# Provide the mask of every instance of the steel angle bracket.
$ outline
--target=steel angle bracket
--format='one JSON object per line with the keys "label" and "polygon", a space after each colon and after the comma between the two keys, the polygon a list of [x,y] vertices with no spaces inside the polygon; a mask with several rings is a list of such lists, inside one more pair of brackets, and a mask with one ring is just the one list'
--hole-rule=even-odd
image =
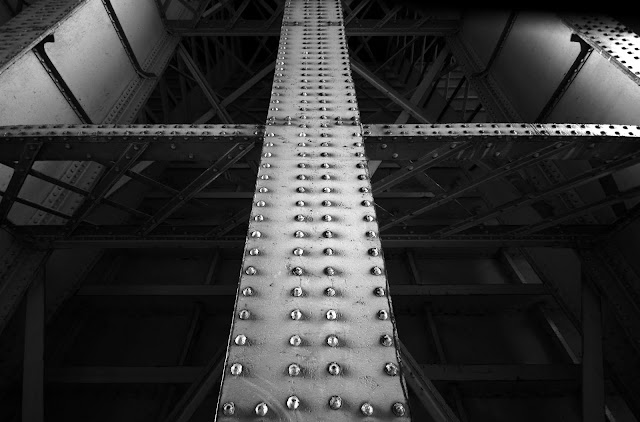
{"label": "steel angle bracket", "polygon": [[304,1],[289,0],[285,7],[271,100],[228,348],[216,416],[217,421],[257,420],[352,421],[400,421],[409,419],[406,388],[400,368],[397,336],[376,219],[354,87],[350,67],[340,2],[336,0]]}

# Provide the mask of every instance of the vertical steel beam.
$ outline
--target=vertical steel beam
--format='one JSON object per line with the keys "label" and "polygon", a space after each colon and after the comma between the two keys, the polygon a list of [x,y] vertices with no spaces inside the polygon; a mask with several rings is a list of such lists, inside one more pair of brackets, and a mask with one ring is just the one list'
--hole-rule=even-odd
{"label": "vertical steel beam", "polygon": [[22,422],[44,422],[44,342],[45,318],[45,270],[41,268],[28,289],[26,296],[26,301],[24,347],[22,398]]}
{"label": "vertical steel beam", "polygon": [[582,410],[583,422],[605,422],[605,399],[602,339],[603,333],[600,297],[593,289],[585,274],[582,274],[582,292],[581,297],[582,311]]}
{"label": "vertical steel beam", "polygon": [[217,421],[248,420],[262,415],[274,420],[322,420],[349,421],[369,415],[379,421],[408,419],[409,414],[406,391],[398,357],[397,337],[382,256],[353,81],[351,76],[340,2],[336,0],[307,1],[293,0],[286,3],[262,154],[225,367],[216,416]]}

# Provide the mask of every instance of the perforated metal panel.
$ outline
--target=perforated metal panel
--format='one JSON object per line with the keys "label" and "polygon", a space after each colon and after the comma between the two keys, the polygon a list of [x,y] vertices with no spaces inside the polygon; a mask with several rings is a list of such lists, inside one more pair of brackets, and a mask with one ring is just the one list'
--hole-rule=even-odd
{"label": "perforated metal panel", "polygon": [[399,369],[397,338],[385,272],[362,137],[339,0],[290,1],[286,4],[262,155],[216,418],[217,421],[247,420],[352,421],[406,420],[409,416],[406,391]]}

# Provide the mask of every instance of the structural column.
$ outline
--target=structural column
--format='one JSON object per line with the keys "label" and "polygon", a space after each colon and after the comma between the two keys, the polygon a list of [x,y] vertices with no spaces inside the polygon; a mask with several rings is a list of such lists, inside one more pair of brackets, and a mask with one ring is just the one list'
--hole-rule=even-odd
{"label": "structural column", "polygon": [[405,420],[409,417],[406,388],[400,372],[396,332],[380,244],[354,87],[350,69],[341,8],[339,0],[291,1],[286,2],[269,112],[249,229],[217,412],[217,421],[252,420],[264,415],[270,420],[320,420],[351,421],[368,416],[381,420]]}

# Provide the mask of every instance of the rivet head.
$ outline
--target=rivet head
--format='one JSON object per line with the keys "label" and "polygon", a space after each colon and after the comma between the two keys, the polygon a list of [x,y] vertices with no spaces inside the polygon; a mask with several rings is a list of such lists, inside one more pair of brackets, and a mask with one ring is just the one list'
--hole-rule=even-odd
{"label": "rivet head", "polygon": [[376,266],[370,270],[372,274],[377,276],[382,274],[382,269]]}
{"label": "rivet head", "polygon": [[243,370],[243,368],[242,364],[238,363],[234,363],[233,365],[232,363],[230,370],[231,374],[236,376],[241,374]]}
{"label": "rivet head", "polygon": [[334,297],[336,294],[336,290],[332,287],[327,287],[324,292],[326,296],[330,297]]}
{"label": "rivet head", "polygon": [[322,163],[321,166],[323,168],[330,168],[330,165],[327,163]]}
{"label": "rivet head", "polygon": [[304,232],[303,232],[299,230],[295,232],[294,235],[297,238],[301,238],[305,237],[305,236]]}
{"label": "rivet head", "polygon": [[388,335],[386,334],[380,337],[380,342],[383,346],[387,347],[391,347],[393,344],[393,339]]}
{"label": "rivet head", "polygon": [[323,253],[326,255],[330,256],[334,254],[334,250],[331,248],[328,248],[324,249]]}
{"label": "rivet head", "polygon": [[231,416],[235,414],[235,404],[232,402],[225,402],[222,407],[222,411],[225,416]]}
{"label": "rivet head", "polygon": [[341,408],[342,406],[342,400],[340,396],[332,396],[329,400],[329,407],[333,410],[337,410]]}
{"label": "rivet head", "polygon": [[251,234],[251,237],[258,238],[262,237],[261,236],[261,232],[257,231],[253,231]]}
{"label": "rivet head", "polygon": [[322,217],[323,221],[329,222],[333,220],[332,219],[331,215],[325,215]]}
{"label": "rivet head", "polygon": [[301,371],[301,369],[299,365],[294,363],[288,366],[288,372],[289,376],[296,376],[300,375]]}
{"label": "rivet head", "polygon": [[379,310],[377,314],[378,319],[383,320],[387,320],[388,318],[388,312],[385,310]]}
{"label": "rivet head", "polygon": [[269,409],[268,408],[267,404],[263,402],[262,402],[257,405],[256,404],[255,411],[256,415],[261,416],[265,416],[268,412]]}
{"label": "rivet head", "polygon": [[248,275],[255,275],[257,273],[257,269],[256,271],[255,267],[250,266],[246,268],[245,273]]}
{"label": "rivet head", "polygon": [[327,187],[326,187],[322,189],[322,192],[325,193],[330,193],[331,191],[331,189]]}
{"label": "rivet head", "polygon": [[363,174],[361,174],[357,176],[359,180],[366,180],[367,178],[367,176]]}
{"label": "rivet head", "polygon": [[333,335],[329,335],[326,339],[327,344],[331,347],[337,347],[339,343],[337,336]]}
{"label": "rivet head", "polygon": [[268,180],[269,178],[269,176],[267,175],[261,175],[260,178],[262,180]]}
{"label": "rivet head", "polygon": [[294,287],[291,292],[292,296],[296,297],[300,297],[303,295],[303,291],[301,287]]}
{"label": "rivet head", "polygon": [[300,320],[302,317],[302,313],[299,309],[295,309],[291,311],[290,316],[292,320]]}
{"label": "rivet head", "polygon": [[373,231],[368,231],[365,233],[367,237],[371,238],[375,238],[376,237],[376,233]]}
{"label": "rivet head", "polygon": [[253,296],[254,292],[254,291],[251,287],[247,287],[242,290],[243,297],[244,296]]}
{"label": "rivet head", "polygon": [[358,190],[361,190],[359,191],[363,193],[367,193],[369,192],[369,188],[367,187],[362,187]]}
{"label": "rivet head", "polygon": [[296,410],[299,406],[300,405],[300,401],[298,397],[293,395],[288,398],[286,402],[287,408],[291,410]]}
{"label": "rivet head", "polygon": [[262,221],[264,220],[264,216],[262,215],[257,215],[255,216],[254,217],[254,221]]}
{"label": "rivet head", "polygon": [[296,205],[300,207],[304,206],[305,205],[304,201],[299,200],[299,201],[296,202]]}
{"label": "rivet head", "polygon": [[301,248],[297,248],[293,250],[293,254],[296,256],[302,256],[304,254],[304,250]]}
{"label": "rivet head", "polygon": [[341,372],[341,368],[339,364],[335,362],[331,362],[328,366],[328,371],[331,375],[336,376],[340,374]]}
{"label": "rivet head", "polygon": [[392,411],[395,416],[403,416],[406,414],[406,410],[404,405],[401,403],[397,402],[392,405]]}
{"label": "rivet head", "polygon": [[308,178],[304,175],[299,175],[298,174],[297,179],[301,180],[305,180]]}
{"label": "rivet head", "polygon": [[363,163],[357,163],[356,166],[358,168],[365,168],[365,164]]}
{"label": "rivet head", "polygon": [[300,267],[295,267],[292,269],[292,273],[297,276],[301,276],[304,272],[302,268]]}
{"label": "rivet head", "polygon": [[259,250],[256,248],[254,248],[250,250],[249,253],[251,256],[255,256],[259,255]]}
{"label": "rivet head", "polygon": [[296,192],[300,193],[304,193],[306,191],[304,187],[298,187],[297,189],[296,187]]}
{"label": "rivet head", "polygon": [[330,175],[326,174],[325,174],[320,177],[324,180],[329,180],[331,179]]}
{"label": "rivet head", "polygon": [[324,270],[324,273],[329,276],[332,276],[336,274],[336,270],[334,268],[330,267],[326,267]]}
{"label": "rivet head", "polygon": [[331,205],[331,201],[322,201],[322,206],[325,207],[330,207]]}
{"label": "rivet head", "polygon": [[239,346],[242,346],[246,344],[247,338],[245,335],[241,334],[237,336],[236,336],[234,340],[234,343]]}
{"label": "rivet head", "polygon": [[259,192],[261,193],[265,193],[268,192],[268,188],[264,187],[260,187],[262,188],[259,188]]}
{"label": "rivet head", "polygon": [[303,215],[296,215],[295,220],[300,222],[305,221],[305,216]]}
{"label": "rivet head", "polygon": [[368,250],[368,254],[371,256],[379,256],[379,249],[377,248],[371,248]]}
{"label": "rivet head", "polygon": [[371,206],[371,201],[367,200],[363,200],[361,203],[361,205],[367,207]]}
{"label": "rivet head", "polygon": [[250,318],[250,316],[251,316],[249,311],[245,309],[244,309],[239,312],[239,318],[243,320],[246,320]]}
{"label": "rivet head", "polygon": [[326,316],[327,320],[336,320],[337,318],[337,312],[334,310],[332,309],[327,311]]}
{"label": "rivet head", "polygon": [[333,237],[333,233],[330,231],[328,230],[323,232],[323,237],[327,238],[331,238]]}
{"label": "rivet head", "polygon": [[373,413],[373,406],[370,404],[365,402],[365,403],[362,404],[360,408],[362,414],[366,416],[371,416]]}
{"label": "rivet head", "polygon": [[363,220],[367,222],[371,222],[375,221],[375,220],[374,216],[370,215],[365,215],[363,218]]}
{"label": "rivet head", "polygon": [[302,340],[300,336],[298,335],[292,335],[289,341],[290,345],[295,347],[300,346],[300,345],[302,342]]}
{"label": "rivet head", "polygon": [[300,168],[305,168],[307,167],[305,163],[299,163],[298,166]]}
{"label": "rivet head", "polygon": [[380,287],[376,287],[374,290],[374,294],[379,297],[381,297],[385,295],[385,291],[384,288]]}
{"label": "rivet head", "polygon": [[384,369],[386,374],[390,376],[396,376],[398,373],[399,372],[398,367],[395,363],[389,362],[385,364],[385,368]]}

